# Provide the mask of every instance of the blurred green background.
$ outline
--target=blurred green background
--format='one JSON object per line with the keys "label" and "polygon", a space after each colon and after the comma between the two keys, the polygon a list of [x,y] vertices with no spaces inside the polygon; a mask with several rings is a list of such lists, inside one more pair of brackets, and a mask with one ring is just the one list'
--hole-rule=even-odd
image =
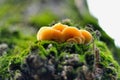
{"label": "blurred green background", "polygon": [[120,48],[116,47],[114,43],[114,40],[99,26],[98,21],[94,16],[90,14],[88,6],[86,0],[0,0],[0,54],[1,56],[7,53],[14,53],[18,54],[19,53],[27,47],[31,42],[36,41],[36,34],[40,27],[43,26],[48,26],[55,23],[65,19],[70,19],[73,23],[77,23],[76,26],[79,27],[79,25],[83,27],[84,27],[89,24],[89,25],[93,27],[94,30],[98,30],[102,33],[101,34],[100,40],[105,42],[113,54],[113,55],[118,62],[120,63]]}

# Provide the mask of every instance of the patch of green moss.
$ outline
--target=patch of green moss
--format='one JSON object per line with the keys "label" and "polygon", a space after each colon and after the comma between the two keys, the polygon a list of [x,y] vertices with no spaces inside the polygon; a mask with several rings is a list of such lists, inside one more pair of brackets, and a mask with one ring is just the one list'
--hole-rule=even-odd
{"label": "patch of green moss", "polygon": [[44,11],[41,13],[30,17],[29,22],[30,24],[35,26],[39,28],[39,27],[43,26],[47,26],[47,24],[49,24],[53,22],[53,21],[58,19],[57,15],[56,17],[55,14],[50,11]]}
{"label": "patch of green moss", "polygon": [[[56,60],[54,61],[59,63],[60,64],[54,63],[58,65],[57,69],[60,69],[60,65],[62,67],[64,65],[73,65],[74,67],[75,68],[79,66],[79,67],[83,65],[84,63],[85,65],[87,64],[89,68],[90,69],[92,70],[94,66],[94,58],[93,51],[90,51],[90,45],[82,45],[74,43],[73,44],[69,43],[59,43],[52,41],[41,41],[39,42],[32,42],[28,47],[18,54],[15,53],[17,49],[17,47],[14,53],[14,54],[9,55],[7,54],[1,57],[0,58],[0,74],[3,78],[7,77],[10,78],[11,76],[10,71],[16,72],[17,70],[21,70],[21,66],[25,63],[26,58],[30,55],[36,54],[40,56],[42,59],[47,60],[51,59],[52,58]],[[105,79],[109,79],[109,76],[112,75],[119,76],[119,66],[117,62],[116,62],[112,56],[112,55],[106,46],[103,42],[96,42],[96,46],[98,47],[100,51],[101,63],[100,63],[102,66],[104,70],[104,75],[106,75],[101,78]],[[67,62],[66,61],[73,58],[73,60],[75,56],[78,56],[79,59],[78,62],[74,62],[77,64],[74,64]],[[75,69],[72,74],[71,72],[72,75],[75,75],[76,71]]]}
{"label": "patch of green moss", "polygon": [[106,62],[108,66],[110,63],[115,63],[113,64],[117,67],[116,68],[118,67],[118,63],[114,60],[112,53],[110,51],[107,47],[105,43],[98,41],[96,43],[97,46],[100,50],[100,54],[102,59],[101,60]]}

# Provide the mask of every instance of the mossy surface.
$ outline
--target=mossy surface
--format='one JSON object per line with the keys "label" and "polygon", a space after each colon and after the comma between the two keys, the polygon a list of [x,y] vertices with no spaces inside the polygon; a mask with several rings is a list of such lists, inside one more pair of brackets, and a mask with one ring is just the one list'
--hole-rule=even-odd
{"label": "mossy surface", "polygon": [[[81,76],[83,75],[85,76],[84,79],[87,79],[85,71],[91,72],[89,73],[94,73],[95,57],[93,52],[94,52],[93,48],[91,47],[92,43],[87,45],[72,43],[64,42],[66,43],[59,43],[52,41],[38,41],[36,42],[32,42],[28,47],[18,54],[10,54],[12,55],[5,54],[4,56],[0,57],[0,74],[3,79],[7,79],[5,78],[12,79],[31,79],[29,80],[33,79],[38,80],[36,79],[53,80],[66,80],[65,78],[67,77],[67,80],[71,79],[71,80],[76,79],[81,79]],[[103,42],[97,42],[99,41],[95,42],[95,43],[100,52],[100,58],[99,67],[103,72],[101,76],[100,74],[101,80],[109,79],[112,80],[113,77],[116,80],[119,74],[119,66],[112,56],[112,55],[106,46]],[[72,70],[66,70],[66,68],[70,69]],[[97,80],[100,77],[96,77]],[[49,79],[46,77],[49,76]],[[84,69],[83,67],[85,67],[85,70]],[[37,71],[41,71],[42,72],[39,72]],[[35,77],[36,75],[37,77],[37,78]],[[81,74],[82,73],[83,73],[85,74]],[[40,77],[43,76],[45,77]],[[30,76],[32,77],[29,77]]]}
{"label": "mossy surface", "polygon": [[[30,0],[32,1],[26,0],[1,0],[0,7],[0,80],[14,80],[18,79],[23,80],[35,80],[33,79],[39,80],[40,76],[41,78],[40,80],[63,80],[67,78],[68,80],[79,79],[87,80],[89,76],[89,80],[92,77],[89,75],[94,74],[95,70],[99,70],[104,74],[100,74],[93,78],[104,80],[120,80],[120,69],[118,64],[119,62],[120,64],[120,49],[115,46],[114,41],[104,30],[102,30],[97,21],[89,12],[86,0],[82,1],[86,4],[80,7],[84,7],[84,10],[88,12],[84,13],[83,14],[83,9],[79,9],[76,4],[74,0],[40,0]],[[101,36],[97,41],[96,39],[94,44],[95,44],[97,49],[99,49],[100,57],[100,61],[98,64],[94,62],[96,58],[94,54],[96,49],[93,49],[93,43],[86,45],[74,44],[73,42],[72,44],[68,43],[59,43],[52,41],[39,41],[41,42],[36,41],[36,34],[38,29],[42,26],[50,25],[54,24],[60,20],[67,18],[72,19],[72,23],[70,20],[64,20],[61,23],[71,26],[74,26],[80,29],[82,28],[92,31],[91,26],[94,30],[98,30],[101,32]],[[97,68],[95,68],[95,63],[96,65]],[[47,75],[44,77],[41,76]],[[94,37],[94,33],[90,33],[93,34]],[[117,59],[118,63],[116,62]],[[88,72],[88,74],[85,73]],[[87,78],[86,75],[88,76]]]}

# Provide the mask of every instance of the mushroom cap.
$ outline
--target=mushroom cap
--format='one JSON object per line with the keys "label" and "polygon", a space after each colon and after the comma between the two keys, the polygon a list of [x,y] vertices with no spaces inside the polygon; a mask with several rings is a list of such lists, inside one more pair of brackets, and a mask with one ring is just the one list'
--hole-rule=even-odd
{"label": "mushroom cap", "polygon": [[62,32],[63,38],[65,41],[71,38],[78,37],[82,36],[81,35],[81,34],[77,28],[73,27],[69,27],[65,28]]}
{"label": "mushroom cap", "polygon": [[56,30],[58,30],[62,32],[66,27],[69,27],[66,25],[64,25],[60,23],[56,23],[58,24],[55,24],[52,28]]}
{"label": "mushroom cap", "polygon": [[84,37],[85,39],[85,43],[84,41],[85,44],[91,42],[92,38],[92,37],[91,33],[86,30],[79,30]]}
{"label": "mushroom cap", "polygon": [[43,27],[38,31],[37,36],[37,40],[48,40],[61,41],[61,37],[62,35],[60,31],[53,29],[50,27]]}

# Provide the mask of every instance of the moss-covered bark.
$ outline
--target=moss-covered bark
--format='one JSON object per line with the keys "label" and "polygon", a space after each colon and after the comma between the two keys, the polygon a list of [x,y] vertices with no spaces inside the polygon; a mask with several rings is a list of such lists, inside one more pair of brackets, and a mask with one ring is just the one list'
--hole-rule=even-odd
{"label": "moss-covered bark", "polygon": [[[11,79],[9,78],[14,79],[24,80],[22,79],[29,80],[71,80],[78,79],[89,80],[98,79],[103,80],[107,79],[114,80],[112,79],[117,80],[119,73],[119,66],[112,56],[112,55],[104,43],[99,41],[95,42],[96,46],[95,53],[94,52],[93,47],[90,47],[94,44],[85,45],[73,43],[72,44],[70,43],[64,42],[66,43],[59,43],[52,41],[39,41],[41,42],[36,42],[32,44],[29,47],[19,54],[8,55],[4,55],[4,56],[0,58],[1,63],[0,64],[1,65],[0,68],[0,74],[4,80],[6,78]],[[99,57],[99,61],[95,60]],[[97,54],[98,57],[94,56]],[[91,79],[88,78],[91,77]]]}

